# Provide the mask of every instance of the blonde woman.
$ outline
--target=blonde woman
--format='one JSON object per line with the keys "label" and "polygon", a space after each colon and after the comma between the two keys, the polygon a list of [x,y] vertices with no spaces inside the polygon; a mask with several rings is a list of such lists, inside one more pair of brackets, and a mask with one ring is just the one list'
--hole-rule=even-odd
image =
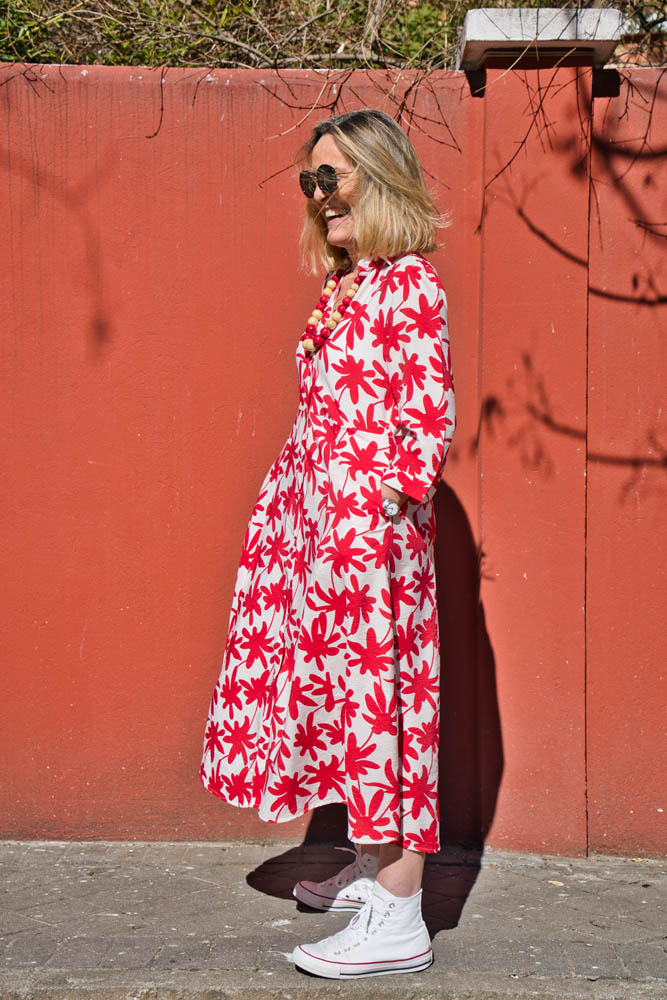
{"label": "blonde woman", "polygon": [[230,804],[257,808],[262,819],[282,823],[324,803],[345,802],[356,859],[326,883],[299,882],[293,891],[298,900],[321,910],[357,910],[347,927],[318,942],[296,946],[292,958],[299,968],[330,979],[419,971],[433,962],[430,939],[421,915],[421,886],[425,855],[439,850],[438,803],[439,643],[433,556],[435,526],[433,501],[455,425],[445,294],[434,268],[422,255],[434,249],[438,217],[410,139],[391,117],[377,110],[358,110],[319,123],[302,152],[301,187],[306,198],[305,246],[311,258],[323,263],[328,275],[296,349],[300,396],[296,420],[284,448],[266,476],[246,533],[231,611],[222,671],[211,701],[201,774],[205,787]]}

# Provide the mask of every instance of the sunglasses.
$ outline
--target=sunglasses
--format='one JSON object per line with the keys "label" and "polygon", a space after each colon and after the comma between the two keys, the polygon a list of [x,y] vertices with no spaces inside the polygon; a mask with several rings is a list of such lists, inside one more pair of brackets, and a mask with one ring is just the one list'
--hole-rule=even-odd
{"label": "sunglasses", "polygon": [[300,173],[299,180],[302,191],[307,198],[313,198],[315,193],[316,187],[319,187],[321,192],[327,197],[334,193],[339,183],[339,178],[345,176],[352,171],[341,172],[337,174],[336,170],[329,165],[323,164],[314,172],[305,170]]}

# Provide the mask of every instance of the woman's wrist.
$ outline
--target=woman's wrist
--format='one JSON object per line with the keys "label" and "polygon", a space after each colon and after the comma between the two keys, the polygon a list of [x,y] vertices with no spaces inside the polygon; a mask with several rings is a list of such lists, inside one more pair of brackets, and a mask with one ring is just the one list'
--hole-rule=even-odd
{"label": "woman's wrist", "polygon": [[381,481],[381,494],[383,498],[388,498],[396,501],[401,506],[407,497],[407,494],[401,492]]}

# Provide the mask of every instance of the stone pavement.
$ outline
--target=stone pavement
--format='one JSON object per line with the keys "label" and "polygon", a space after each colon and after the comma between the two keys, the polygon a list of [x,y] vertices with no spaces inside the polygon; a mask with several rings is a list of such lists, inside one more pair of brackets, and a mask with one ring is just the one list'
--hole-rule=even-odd
{"label": "stone pavement", "polygon": [[480,1000],[560,998],[567,1000],[640,1000],[667,997],[667,863],[663,861],[598,857],[586,860],[513,854],[486,849],[485,853],[446,851],[428,860],[422,909],[434,940],[436,964],[421,974],[375,977],[342,984],[296,972],[288,957],[295,944],[315,940],[345,925],[353,914],[327,914],[308,910],[290,896],[297,878],[322,879],[347,863],[351,856],[322,845],[94,842],[0,842],[4,890],[0,932],[2,947],[0,997],[4,1000],[175,1000],[231,998],[242,1000],[298,1000],[302,997],[348,996],[416,1000]]}

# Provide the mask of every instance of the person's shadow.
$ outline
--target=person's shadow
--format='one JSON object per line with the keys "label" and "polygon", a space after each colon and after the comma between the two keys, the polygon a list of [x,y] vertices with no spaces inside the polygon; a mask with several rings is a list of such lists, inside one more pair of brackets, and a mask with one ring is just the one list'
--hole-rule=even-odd
{"label": "person's shadow", "polygon": [[[428,856],[423,883],[422,912],[432,938],[440,930],[455,927],[479,871],[484,842],[493,818],[504,763],[495,678],[495,663],[480,599],[480,556],[467,515],[453,490],[442,482],[434,499],[437,522],[435,554],[441,654],[439,796],[441,852]],[[332,845],[352,847],[347,839],[347,809],[341,804],[320,807],[313,812],[303,843],[269,859],[247,876],[247,883],[257,890],[279,898],[292,899],[293,884],[303,878],[318,882],[333,875],[353,858],[336,851]],[[299,902],[298,909],[309,909]]]}

